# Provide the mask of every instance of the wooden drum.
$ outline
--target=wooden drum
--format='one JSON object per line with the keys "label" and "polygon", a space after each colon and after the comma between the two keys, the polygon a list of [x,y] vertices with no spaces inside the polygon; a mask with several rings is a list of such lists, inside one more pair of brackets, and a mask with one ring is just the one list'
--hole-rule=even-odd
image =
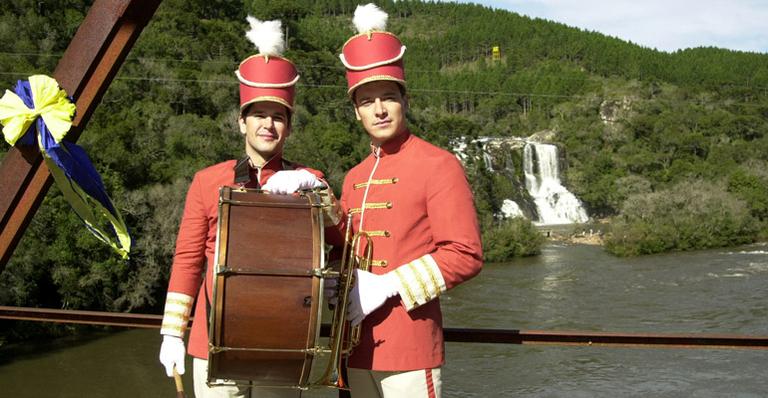
{"label": "wooden drum", "polygon": [[259,191],[224,187],[220,193],[218,234],[212,305],[210,315],[208,384],[215,385],[220,383],[217,379],[235,380],[258,386],[303,388],[307,386],[319,330],[322,292],[319,274],[323,266],[323,216],[319,198],[312,192],[296,195],[270,195]]}

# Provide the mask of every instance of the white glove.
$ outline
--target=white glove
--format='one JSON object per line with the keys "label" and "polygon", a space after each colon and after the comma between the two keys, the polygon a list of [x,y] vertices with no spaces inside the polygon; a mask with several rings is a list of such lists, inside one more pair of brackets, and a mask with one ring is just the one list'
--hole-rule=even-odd
{"label": "white glove", "polygon": [[326,185],[313,174],[306,170],[282,170],[274,174],[261,189],[277,194],[290,194],[299,190],[318,188]]}
{"label": "white glove", "polygon": [[352,326],[359,324],[364,318],[382,305],[389,298],[398,294],[398,284],[395,276],[389,273],[381,275],[377,275],[360,269],[355,269],[355,284],[350,293],[348,313],[348,317],[351,322]]}
{"label": "white glove", "polygon": [[338,278],[325,278],[324,281],[323,296],[327,301],[329,305],[334,306],[338,303],[338,295],[339,291],[338,286]]}
{"label": "white glove", "polygon": [[173,369],[175,364],[177,372],[182,376],[185,372],[185,365],[184,361],[185,357],[185,348],[183,340],[179,337],[164,334],[159,356],[160,361],[165,368],[168,377],[173,377]]}

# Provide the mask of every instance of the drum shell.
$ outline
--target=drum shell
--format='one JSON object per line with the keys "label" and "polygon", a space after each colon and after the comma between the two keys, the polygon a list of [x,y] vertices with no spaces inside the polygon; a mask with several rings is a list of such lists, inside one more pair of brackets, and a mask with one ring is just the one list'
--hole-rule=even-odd
{"label": "drum shell", "polygon": [[255,385],[286,387],[303,387],[307,385],[319,328],[320,279],[316,276],[322,266],[322,217],[320,209],[309,196],[269,195],[254,191],[223,188],[221,194],[213,295],[209,339],[209,383],[217,379],[250,381]]}

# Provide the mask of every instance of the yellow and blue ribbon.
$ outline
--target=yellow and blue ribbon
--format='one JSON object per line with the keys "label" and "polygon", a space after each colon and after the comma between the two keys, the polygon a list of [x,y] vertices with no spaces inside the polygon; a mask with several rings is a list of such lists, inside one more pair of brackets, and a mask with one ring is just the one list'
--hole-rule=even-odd
{"label": "yellow and blue ribbon", "polygon": [[3,126],[3,138],[11,145],[33,145],[36,138],[45,162],[65,198],[93,235],[110,246],[124,258],[128,257],[131,246],[131,238],[126,225],[119,212],[115,208],[106,192],[103,181],[84,150],[76,144],[63,139],[70,129],[75,112],[75,105],[53,78],[43,75],[33,75],[26,81],[18,81],[13,91],[6,90],[0,101],[0,122]]}

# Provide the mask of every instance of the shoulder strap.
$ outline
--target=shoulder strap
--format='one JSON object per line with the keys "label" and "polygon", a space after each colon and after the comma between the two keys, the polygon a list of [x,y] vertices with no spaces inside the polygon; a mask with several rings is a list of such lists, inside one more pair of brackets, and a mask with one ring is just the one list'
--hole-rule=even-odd
{"label": "shoulder strap", "polygon": [[249,160],[248,156],[246,156],[239,160],[236,164],[234,168],[235,177],[234,180],[235,184],[244,185],[250,182],[249,165]]}
{"label": "shoulder strap", "polygon": [[289,161],[285,159],[282,159],[282,170],[293,170],[296,168],[294,163]]}

